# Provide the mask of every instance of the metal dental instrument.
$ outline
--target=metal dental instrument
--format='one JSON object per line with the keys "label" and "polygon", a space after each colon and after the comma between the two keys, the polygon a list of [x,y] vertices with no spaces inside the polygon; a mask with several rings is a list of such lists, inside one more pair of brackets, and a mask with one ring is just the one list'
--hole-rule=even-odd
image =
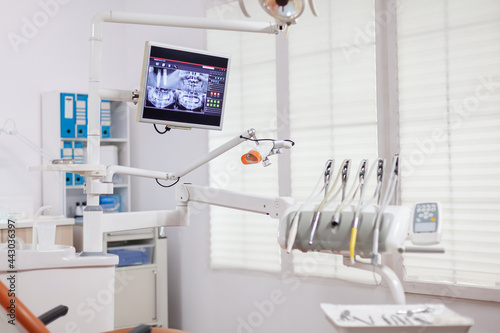
{"label": "metal dental instrument", "polygon": [[[352,225],[350,243],[349,252],[350,250],[350,259],[352,263],[354,263],[355,251],[355,246],[357,238],[357,234],[359,222],[360,215],[363,210],[373,202],[378,195],[380,191],[382,184],[382,179],[380,171],[382,169],[383,171],[383,160],[378,158],[372,165],[365,181],[364,172],[363,173],[363,185],[361,188],[360,196],[358,204],[354,214]],[[377,186],[372,197],[366,204],[363,204],[364,197],[367,183],[369,180],[376,166],[378,171],[377,180],[378,178]],[[360,174],[361,177],[361,171]]]}
{"label": "metal dental instrument", "polygon": [[379,159],[378,162],[377,175],[378,185],[378,192],[376,195],[377,199],[377,203],[380,203],[381,192],[380,191],[382,186],[383,180],[384,167],[384,163],[385,163],[383,159]]}
{"label": "metal dental instrument", "polygon": [[395,325],[399,325],[401,323],[402,325],[406,325],[406,321],[405,323],[398,315],[394,314],[392,316],[391,314],[391,319],[397,324]]}
{"label": "metal dental instrument", "polygon": [[395,155],[393,159],[392,172],[386,187],[383,199],[382,199],[378,213],[376,215],[376,220],[374,228],[373,244],[372,251],[372,264],[377,264],[378,260],[378,247],[380,227],[381,221],[383,214],[384,210],[391,200],[397,186],[398,179],[399,173],[399,156]]}
{"label": "metal dental instrument", "polygon": [[349,310],[345,309],[347,310],[342,311],[340,315],[340,320],[345,321],[353,321],[355,320],[363,323],[369,326],[373,326],[375,323],[373,319],[369,314],[369,317],[370,321],[365,320],[360,318],[356,316],[351,315]]}
{"label": "metal dental instrument", "polygon": [[433,323],[431,322],[418,317],[412,317],[412,319],[423,324],[430,325]]}
{"label": "metal dental instrument", "polygon": [[315,212],[312,223],[312,227],[310,235],[309,244],[310,245],[314,244],[313,243],[313,239],[318,225],[321,214],[321,210],[320,212],[319,210]]}
{"label": "metal dental instrument", "polygon": [[360,195],[363,190],[364,185],[365,181],[365,177],[366,169],[368,162],[368,160],[367,159],[363,159],[361,163],[360,171],[358,173],[358,179],[359,183],[358,187],[355,191],[352,197],[351,201],[354,200],[354,199],[359,189]]}
{"label": "metal dental instrument", "polygon": [[413,314],[420,313],[430,313],[434,311],[435,310],[429,307],[424,307],[426,308],[421,308],[406,310],[400,310],[396,313],[399,314],[403,314],[408,316],[412,316]]}
{"label": "metal dental instrument", "polygon": [[309,241],[309,245],[313,245],[313,239],[318,225],[322,210],[328,202],[335,199],[345,186],[344,182],[339,189],[335,193],[331,199],[330,196],[334,190],[336,185],[343,174],[345,169],[348,174],[348,168],[350,160],[344,160],[338,172],[334,182],[331,186],[328,192],[319,205],[314,215],[312,223],[312,227]]}
{"label": "metal dental instrument", "polygon": [[351,321],[353,320],[350,316],[350,312],[349,310],[346,310],[342,311],[340,315],[340,319],[343,320]]}
{"label": "metal dental instrument", "polygon": [[328,192],[331,178],[331,173],[333,170],[333,160],[329,159],[326,163],[324,171],[324,196],[326,196]]}
{"label": "metal dental instrument", "polygon": [[[291,222],[289,234],[287,241],[287,253],[290,253],[295,242],[298,230],[298,226],[300,214],[303,208],[309,205],[317,196],[321,194],[324,190],[326,195],[331,178],[331,174],[333,170],[334,166],[334,160],[330,159],[326,163],[321,176],[318,180],[313,190],[308,198],[300,207],[294,215]],[[323,186],[318,192],[318,187],[320,186],[322,179],[323,181]]]}
{"label": "metal dental instrument", "polygon": [[[372,165],[368,174],[365,178],[364,188],[362,190],[360,195],[360,199],[358,204],[358,208],[361,212],[367,207],[372,204],[375,200],[379,198],[383,182],[383,178],[384,160],[379,158]],[[366,187],[371,178],[372,173],[374,172],[375,166],[377,169],[377,185],[371,198],[364,204],[364,199]]]}
{"label": "metal dental instrument", "polygon": [[318,208],[320,211],[330,204],[330,203],[334,201],[340,193],[342,190],[343,196],[341,203],[344,202],[345,196],[345,194],[344,194],[348,180],[350,171],[351,160],[344,160],[344,161],[339,172],[337,176],[342,178],[342,183],[340,187],[330,199],[330,196],[333,190],[333,187],[331,188],[324,201],[321,205],[321,208]]}
{"label": "metal dental instrument", "polygon": [[392,323],[388,320],[384,313],[382,316],[381,316],[384,321],[389,325],[392,325]]}
{"label": "metal dental instrument", "polygon": [[369,326],[373,326],[374,324],[373,318],[370,316],[369,315],[370,321],[370,322],[367,321],[355,316],[352,316],[352,318],[365,324]]}
{"label": "metal dental instrument", "polygon": [[346,186],[348,179],[349,175],[350,161],[350,159],[344,166],[342,170],[342,201],[344,201],[345,197]]}
{"label": "metal dental instrument", "polygon": [[347,196],[337,207],[332,218],[332,226],[337,226],[340,222],[340,214],[342,210],[346,207],[350,205],[350,204],[354,199],[358,191],[363,189],[364,183],[365,178],[366,166],[368,162],[365,158],[361,162],[357,172],[358,176],[357,181],[353,185]]}

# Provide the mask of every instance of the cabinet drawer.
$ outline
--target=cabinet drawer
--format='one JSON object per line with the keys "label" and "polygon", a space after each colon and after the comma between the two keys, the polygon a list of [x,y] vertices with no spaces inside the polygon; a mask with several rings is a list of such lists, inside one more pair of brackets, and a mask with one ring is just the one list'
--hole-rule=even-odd
{"label": "cabinet drawer", "polygon": [[134,326],[143,323],[153,323],[157,321],[156,295],[157,291],[157,268],[153,265],[143,266],[116,268],[115,291],[115,328]]}

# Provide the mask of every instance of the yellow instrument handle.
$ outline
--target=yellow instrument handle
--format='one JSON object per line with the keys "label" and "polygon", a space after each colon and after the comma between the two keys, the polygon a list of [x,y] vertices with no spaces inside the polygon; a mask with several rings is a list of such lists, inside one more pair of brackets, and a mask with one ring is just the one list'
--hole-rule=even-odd
{"label": "yellow instrument handle", "polygon": [[355,244],[356,242],[358,229],[356,227],[352,227],[351,233],[350,244],[350,256],[351,260],[353,260],[355,255]]}

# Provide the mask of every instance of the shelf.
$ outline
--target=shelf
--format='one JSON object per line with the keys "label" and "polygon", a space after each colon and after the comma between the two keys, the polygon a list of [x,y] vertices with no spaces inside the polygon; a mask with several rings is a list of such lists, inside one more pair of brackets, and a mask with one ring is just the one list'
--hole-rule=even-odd
{"label": "shelf", "polygon": [[[112,100],[110,106],[106,105],[105,111],[109,109],[110,120],[108,132],[101,132],[104,137],[100,139],[100,145],[106,149],[111,155],[101,154],[100,164],[91,166],[86,164],[56,164],[31,167],[30,170],[42,171],[42,185],[43,204],[52,206],[52,213],[73,217],[76,203],[86,202],[86,196],[84,192],[83,177],[101,177],[106,175],[106,164],[130,165],[130,103]],[[85,108],[87,100],[80,98],[85,93],[78,93],[54,91],[42,94],[42,148],[53,157],[63,155],[72,158],[77,162],[85,162],[85,154],[88,141],[85,130],[81,131],[82,127],[75,122],[74,131],[68,123],[69,117],[61,121],[61,117],[73,112],[74,117]],[[123,175],[115,175],[113,189],[115,194],[120,195],[121,211],[129,211],[131,203],[130,199],[131,187],[130,177]],[[73,106],[64,103],[69,100],[73,99]],[[63,121],[66,132],[62,131]],[[112,144],[117,148],[109,149]],[[84,143],[78,146],[76,142]]]}
{"label": "shelf", "polygon": [[[101,138],[100,141],[102,143],[128,143],[128,139],[126,138]],[[88,141],[86,137],[76,137],[68,138],[62,137],[61,136],[60,141],[69,141],[73,142],[75,141],[86,142]]]}
{"label": "shelf", "polygon": [[[83,185],[72,185],[70,186],[66,186],[66,190],[71,191],[76,191],[74,190],[83,191],[84,187]],[[119,184],[114,183],[113,186],[113,188],[118,189],[125,189],[129,187],[130,185],[126,183],[117,183]]]}
{"label": "shelf", "polygon": [[44,164],[46,165],[32,166],[28,168],[31,171],[62,171],[76,173],[90,173],[95,176],[106,176],[106,165],[75,164]]}

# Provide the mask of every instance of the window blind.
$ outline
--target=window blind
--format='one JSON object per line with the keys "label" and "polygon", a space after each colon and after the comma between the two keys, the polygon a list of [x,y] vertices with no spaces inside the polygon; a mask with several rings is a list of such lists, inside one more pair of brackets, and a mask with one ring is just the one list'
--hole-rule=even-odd
{"label": "window blind", "polygon": [[[214,31],[207,31],[207,46],[209,50],[231,55],[231,66],[229,72],[228,89],[223,132],[209,132],[209,148],[213,149],[250,128],[256,128],[258,138],[276,138],[276,90],[275,41],[276,35]],[[281,255],[277,240],[278,220],[263,215],[210,206],[210,230],[211,244],[210,255],[212,268],[247,269],[276,272],[281,270]],[[219,188],[251,194],[274,196],[278,196],[277,158],[268,168],[261,165],[244,166],[240,160],[241,156],[256,145],[253,143],[245,143],[210,162],[210,185]],[[208,8],[207,16],[220,19],[244,19],[237,3],[233,2]]]}
{"label": "window blind", "polygon": [[[292,26],[289,37],[290,133],[296,144],[291,155],[292,195],[297,201],[305,201],[316,183],[328,158],[336,160],[335,173],[344,159],[352,159],[351,176],[353,178],[361,159],[369,159],[370,166],[378,156],[377,135],[375,48],[375,18],[373,1],[342,1],[316,0],[320,17],[314,17],[306,11],[301,17],[296,29]],[[294,272],[305,275],[340,278],[363,282],[373,281],[373,274],[344,266],[341,255],[318,253],[304,253],[294,250],[293,255]]]}
{"label": "window blind", "polygon": [[442,205],[443,237],[440,245],[446,249],[446,254],[404,254],[404,266],[407,280],[441,282],[459,285],[490,287],[500,287],[500,148],[500,3],[496,1],[419,1],[404,0],[400,4],[397,17],[401,154],[402,160],[402,204],[412,204],[419,201],[440,201]]}

